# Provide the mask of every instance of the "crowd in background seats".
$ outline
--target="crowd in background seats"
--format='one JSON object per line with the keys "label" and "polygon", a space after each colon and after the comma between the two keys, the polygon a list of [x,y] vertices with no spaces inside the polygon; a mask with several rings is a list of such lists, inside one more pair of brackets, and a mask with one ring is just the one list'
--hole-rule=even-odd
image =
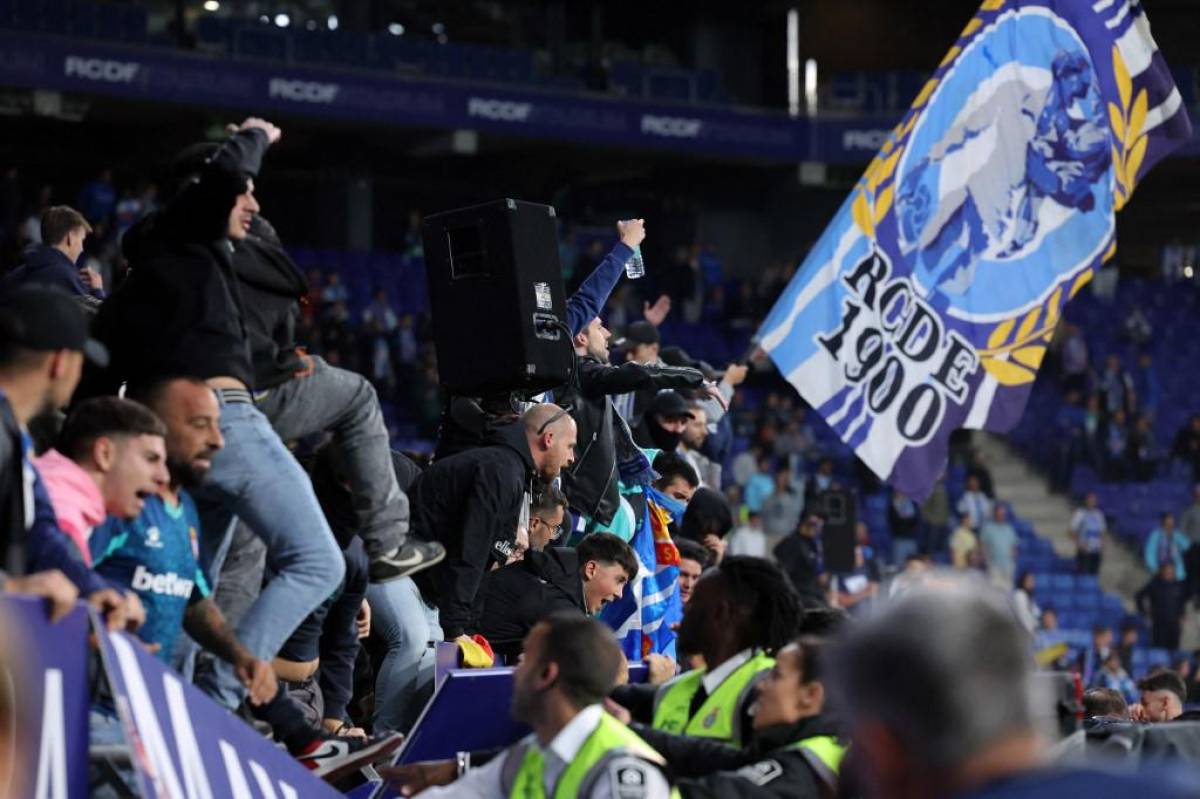
{"label": "crowd in background seats", "polygon": [[[614,241],[579,258],[567,313],[579,364],[571,384],[545,397],[439,395],[427,317],[398,311],[384,287],[356,312],[338,272],[305,273],[271,228],[252,188],[278,127],[251,118],[224,142],[193,148],[175,166],[180,181],[160,204],[152,191],[122,194],[103,173],[74,202],[39,209],[36,244],[22,211],[8,214],[9,243],[34,246],[0,286],[5,323],[0,375],[6,406],[6,534],[26,550],[6,562],[7,590],[45,597],[60,608],[80,594],[231,710],[244,709],[317,774],[334,780],[394,751],[433,691],[431,641],[456,644],[468,666],[525,653],[515,714],[540,732],[472,780],[542,780],[551,766],[567,770],[578,747],[555,763],[523,759],[573,724],[641,753],[621,765],[648,786],[668,779],[670,763],[689,795],[740,795],[748,767],[803,750],[779,772],[814,795],[839,768],[851,737],[862,749],[861,779],[897,779],[869,771],[897,742],[860,737],[826,718],[822,663],[828,645],[851,718],[871,719],[905,697],[878,696],[879,667],[915,661],[914,686],[931,691],[945,672],[986,666],[1010,697],[1026,690],[1031,648],[1045,665],[1078,670],[1087,686],[1121,693],[1136,720],[1163,723],[1182,716],[1196,683],[1194,660],[1177,652],[1192,550],[1167,513],[1141,551],[1154,578],[1137,597],[1155,652],[1168,652],[1168,662],[1148,663],[1138,622],[1123,626],[1119,647],[1103,623],[1078,647],[1064,639],[1035,562],[1062,566],[996,490],[988,465],[966,436],[956,439],[948,472],[923,503],[882,486],[761,360],[734,355],[788,272],[778,271],[727,300],[717,256],[694,246],[660,269],[643,298],[622,279],[625,263],[652,229],[639,219],[618,222]],[[649,657],[650,687],[613,692],[621,670],[605,628],[577,622],[622,599],[646,565],[630,544],[649,507],[679,553],[678,597],[684,602],[676,658]],[[869,619],[870,611],[927,589],[925,575],[939,563],[984,597],[953,611],[910,603],[908,611],[944,622],[942,645],[914,658],[916,641]],[[1050,575],[1097,599],[1108,523],[1092,495],[1070,521],[1078,557]],[[440,447],[428,465],[391,450],[382,407],[414,390],[432,409]],[[845,490],[857,508],[852,569],[833,572],[825,560],[823,495]],[[1151,393],[1116,370],[1098,378],[1096,401],[1115,402],[1111,415]],[[981,666],[950,646],[979,635],[1004,642],[1002,657]],[[981,748],[1015,731],[1022,748],[1030,719],[1016,712],[1013,727],[978,729]],[[713,341],[672,347],[673,324],[719,330]],[[93,736],[121,736],[113,707],[93,703]],[[932,742],[969,723],[959,707],[946,718],[924,719]],[[790,704],[778,718],[753,713],[753,698],[775,691]],[[720,752],[662,737],[720,738]],[[888,655],[869,667],[855,647],[873,646]],[[121,227],[121,198],[142,203],[133,218]],[[570,660],[575,649],[590,652],[593,669]],[[408,257],[420,258],[416,217]],[[36,492],[17,491],[28,474]]]}

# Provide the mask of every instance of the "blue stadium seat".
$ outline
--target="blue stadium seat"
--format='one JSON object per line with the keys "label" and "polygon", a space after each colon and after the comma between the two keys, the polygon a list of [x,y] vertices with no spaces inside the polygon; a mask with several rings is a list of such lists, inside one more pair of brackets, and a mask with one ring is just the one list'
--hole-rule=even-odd
{"label": "blue stadium seat", "polygon": [[1147,654],[1147,662],[1150,667],[1159,666],[1169,666],[1171,659],[1171,651],[1166,649],[1158,648],[1151,648]]}
{"label": "blue stadium seat", "polygon": [[1072,574],[1054,574],[1050,580],[1050,584],[1055,592],[1074,592],[1074,579]]}

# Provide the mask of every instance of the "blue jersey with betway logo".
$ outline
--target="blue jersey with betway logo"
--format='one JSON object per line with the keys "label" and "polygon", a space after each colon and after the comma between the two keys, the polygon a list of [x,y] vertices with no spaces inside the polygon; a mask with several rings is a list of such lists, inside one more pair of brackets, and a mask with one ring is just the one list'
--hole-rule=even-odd
{"label": "blue jersey with betway logo", "polygon": [[147,497],[142,513],[134,520],[124,520],[111,517],[94,529],[89,540],[95,572],[136,592],[145,607],[147,619],[138,634],[145,642],[160,645],[157,655],[168,663],[176,640],[182,628],[184,613],[189,603],[209,596],[211,592],[205,575],[199,564],[198,538],[200,527],[195,505],[186,492],[180,491],[180,505],[175,506],[158,496]]}

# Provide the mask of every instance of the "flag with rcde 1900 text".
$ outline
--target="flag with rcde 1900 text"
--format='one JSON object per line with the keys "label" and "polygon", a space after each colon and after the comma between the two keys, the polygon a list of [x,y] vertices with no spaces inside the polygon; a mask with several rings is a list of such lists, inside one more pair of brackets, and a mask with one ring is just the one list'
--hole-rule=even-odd
{"label": "flag with rcde 1900 text", "polygon": [[1064,306],[1116,251],[1115,218],[1149,168],[1191,137],[1191,125],[1143,10],[1134,0],[987,0],[967,25],[765,319],[756,339],[785,377],[875,473],[915,499],[927,496],[945,465],[949,434],[958,427],[1006,432],[1017,423]]}

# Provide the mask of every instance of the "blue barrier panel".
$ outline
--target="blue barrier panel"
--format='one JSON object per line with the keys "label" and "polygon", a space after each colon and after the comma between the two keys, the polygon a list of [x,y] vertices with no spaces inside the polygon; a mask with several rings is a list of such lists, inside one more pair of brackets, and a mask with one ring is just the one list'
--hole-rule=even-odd
{"label": "blue barrier panel", "polygon": [[186,797],[200,796],[218,799],[334,798],[342,796],[261,735],[182,679],[145,650],[139,641],[123,633],[109,634],[95,625],[114,699],[125,730],[144,796]]}
{"label": "blue barrier panel", "polygon": [[529,732],[529,728],[512,720],[510,714],[514,669],[509,668],[455,670],[448,673],[415,725],[398,755],[396,763],[406,763],[443,759],[454,756],[457,751],[487,749],[507,746]]}
{"label": "blue barrier panel", "polygon": [[24,764],[14,769],[17,780],[24,780],[24,785],[14,785],[12,796],[65,797],[87,796],[88,790],[88,723],[87,636],[89,619],[85,604],[81,603],[63,619],[51,625],[43,600],[6,595],[0,598],[0,612],[8,624],[14,640],[4,641],[6,658],[14,659],[14,693],[18,717],[26,724],[18,731],[24,746],[18,750]]}

